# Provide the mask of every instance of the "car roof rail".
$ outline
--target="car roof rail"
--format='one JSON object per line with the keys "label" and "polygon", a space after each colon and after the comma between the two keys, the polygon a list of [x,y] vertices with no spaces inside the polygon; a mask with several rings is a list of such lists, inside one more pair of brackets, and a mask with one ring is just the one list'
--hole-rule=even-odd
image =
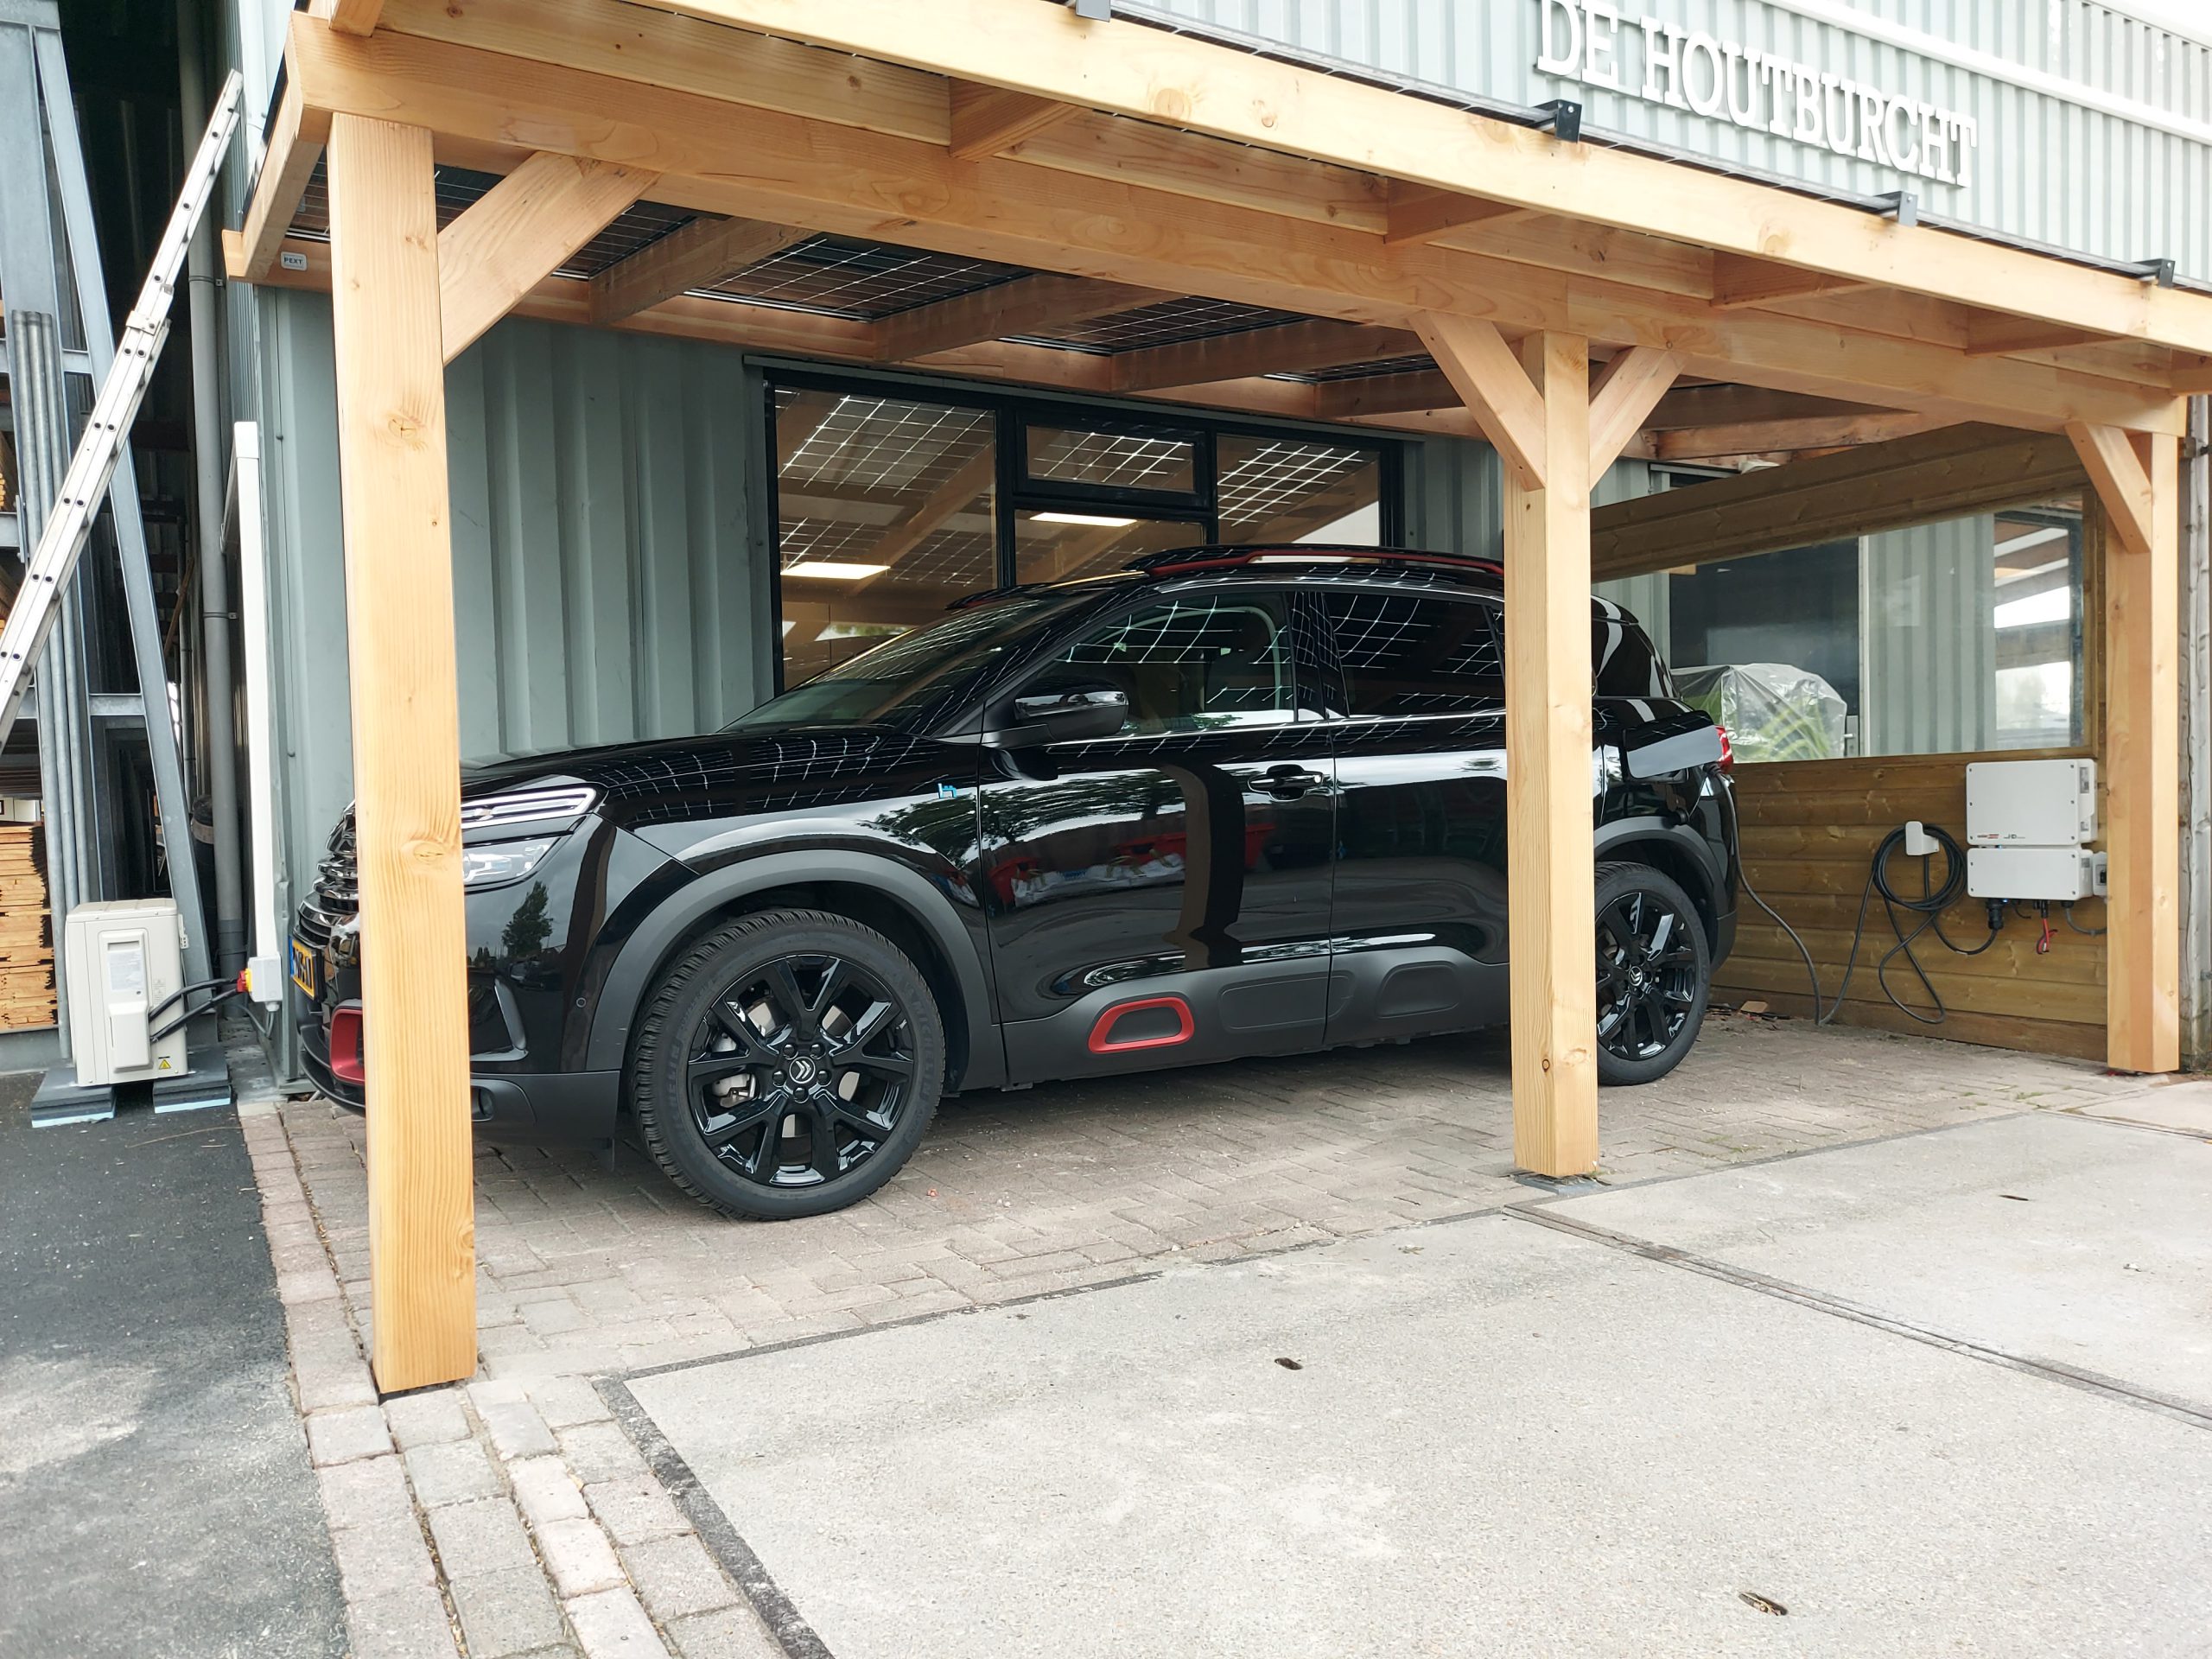
{"label": "car roof rail", "polygon": [[1151,553],[1128,562],[1124,569],[1153,576],[1185,574],[1205,570],[1240,569],[1264,563],[1341,565],[1350,563],[1472,571],[1503,576],[1503,565],[1495,560],[1419,550],[1320,543],[1297,543],[1254,546],[1211,545]]}
{"label": "car roof rail", "polygon": [[1032,590],[1041,585],[1033,583],[1018,583],[976,592],[954,599],[945,606],[946,612],[957,612]]}

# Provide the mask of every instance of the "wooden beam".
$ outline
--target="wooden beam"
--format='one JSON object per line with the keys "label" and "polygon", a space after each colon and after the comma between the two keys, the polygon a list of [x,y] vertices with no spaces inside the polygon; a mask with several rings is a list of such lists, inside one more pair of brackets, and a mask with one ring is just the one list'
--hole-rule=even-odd
{"label": "wooden beam", "polygon": [[328,111],[307,105],[296,86],[288,85],[268,130],[263,162],[253,188],[245,220],[239,279],[251,283],[261,282],[276,265],[278,252],[324,148],[331,124]]}
{"label": "wooden beam", "polygon": [[334,334],[360,918],[378,944],[361,963],[367,1104],[370,1271],[375,1313],[372,1367],[385,1393],[464,1379],[475,1370],[474,1261],[454,623],[436,214],[430,135],[421,129],[340,115],[329,135]]}
{"label": "wooden beam", "polygon": [[1515,1164],[1553,1178],[1586,1173],[1598,1157],[1592,803],[1589,775],[1592,745],[1590,504],[1592,437],[1587,342],[1572,336],[1541,334],[1522,341],[1527,382],[1536,394],[1548,467],[1541,486],[1531,487],[1516,469],[1507,471],[1503,514],[1510,969]]}
{"label": "wooden beam", "polygon": [[679,295],[708,287],[734,271],[746,269],[812,237],[815,232],[801,228],[738,218],[701,218],[682,226],[591,277],[590,301],[593,321],[604,327]]}
{"label": "wooden beam", "polygon": [[[1427,349],[1496,448],[1507,471],[1524,491],[1542,491],[1551,457],[1547,449],[1545,398],[1493,324],[1433,313],[1416,321],[1416,328]],[[1586,459],[1586,454],[1574,457],[1577,470]]]}
{"label": "wooden beam", "polygon": [[1986,426],[1961,426],[1618,503],[1593,513],[1592,567],[1599,582],[1904,528],[2067,493],[2082,487],[2084,473],[2072,447],[2063,436],[2027,435]]}
{"label": "wooden beam", "polygon": [[2147,556],[2154,550],[2158,537],[2158,504],[2143,450],[2123,430],[2076,423],[2069,426],[2066,431],[2111,521],[2116,537],[2127,551]]}
{"label": "wooden beam", "polygon": [[881,354],[885,361],[912,361],[978,342],[1036,333],[1135,308],[1167,296],[1155,290],[1079,276],[1035,275],[901,312],[880,320]]}
{"label": "wooden beam", "polygon": [[345,33],[365,37],[376,31],[385,0],[311,0],[310,15],[327,20],[333,28]]}
{"label": "wooden beam", "polygon": [[1679,360],[1670,353],[1656,347],[1639,346],[1618,354],[1608,363],[1590,394],[1590,476],[1601,479],[1638,433],[1648,417],[1681,372]]}
{"label": "wooden beam", "polygon": [[1859,282],[1942,296],[1974,292],[1995,308],[2198,349],[2212,349],[2212,300],[1927,226],[1903,227],[1853,205],[1813,200],[1775,187],[1620,149],[1560,143],[1549,134],[1345,79],[1316,79],[1313,69],[1128,22],[1087,22],[1028,0],[943,0],[928,6],[887,6],[867,0],[668,0],[670,10],[768,34],[778,33],[945,75],[1016,86],[1025,91],[1380,173],[1414,184],[1475,192],[1516,206],[1580,218],[1757,258],[1786,238],[1791,263]]}
{"label": "wooden beam", "polygon": [[1442,410],[1465,410],[1455,390],[1441,371],[1429,370],[1360,377],[1323,383],[1317,387],[1319,418],[1347,420],[1363,416],[1382,417],[1393,415]]}
{"label": "wooden beam", "polygon": [[1713,256],[1712,299],[1716,308],[1727,309],[1762,305],[1774,301],[1856,291],[1870,284],[1827,272],[1724,252]]}
{"label": "wooden beam", "polygon": [[1417,335],[1404,330],[1326,320],[1311,320],[1115,354],[1114,383],[1118,390],[1135,391],[1196,385],[1271,373],[1315,370],[1417,353],[1423,349]]}
{"label": "wooden beam", "polygon": [[954,80],[950,87],[950,154],[964,161],[998,154],[1076,113],[1081,106],[969,81]]}
{"label": "wooden beam", "polygon": [[1910,413],[1875,412],[1858,415],[1812,416],[1699,428],[1670,429],[1646,434],[1651,440],[1648,459],[1664,461],[1711,460],[1882,443],[1936,429],[1943,423],[1940,418]]}
{"label": "wooden beam", "polygon": [[[1409,324],[1416,313],[1457,312],[1517,332],[1537,328],[1572,332],[1615,346],[1661,344],[1679,351],[1687,372],[1822,395],[1891,400],[1960,420],[1983,418],[2054,429],[2070,417],[2135,427],[2173,421],[2172,399],[2142,384],[2014,358],[1967,359],[1960,350],[1762,310],[1718,314],[1701,298],[1535,269],[1438,245],[1405,248],[1380,261],[1372,235],[1223,204],[1193,214],[1184,199],[1002,159],[958,163],[943,149],[774,112],[753,104],[679,94],[620,78],[620,54],[595,71],[517,60],[380,29],[372,52],[296,15],[288,63],[312,105],[409,119],[448,135],[439,153],[480,156],[512,145],[514,132],[594,158],[633,162],[645,147],[664,175],[654,194],[662,200],[1033,267],[1357,321]],[[721,65],[748,99],[772,99],[741,54],[725,54]],[[895,7],[875,14],[902,29],[908,11]],[[588,58],[589,41],[561,48]]]}
{"label": "wooden beam", "polygon": [[1644,423],[1649,430],[1753,424],[1823,416],[1842,417],[1891,412],[1856,401],[1813,397],[1752,385],[1728,384],[1688,385],[1679,384],[1664,397]]}
{"label": "wooden beam", "polygon": [[643,193],[656,175],[649,172],[541,151],[534,155],[438,232],[438,254],[445,359],[450,362]]}
{"label": "wooden beam", "polygon": [[[2108,857],[2107,1063],[2116,1071],[2162,1074],[2179,1068],[2179,702],[2177,683],[2180,512],[2178,442],[2164,436],[2145,439],[2140,454],[2131,445],[2130,495],[2111,516],[2117,529],[2124,513],[2143,518],[2129,534],[2106,537],[2105,726],[2102,762],[2105,842]],[[2111,505],[2099,468],[2112,463],[2108,448],[2091,467],[2101,500]],[[2143,493],[2133,494],[2133,469],[2143,475]]]}
{"label": "wooden beam", "polygon": [[1509,203],[1450,190],[1393,181],[1389,184],[1385,245],[1392,247],[1421,244],[1450,232],[1525,215],[1531,210]]}

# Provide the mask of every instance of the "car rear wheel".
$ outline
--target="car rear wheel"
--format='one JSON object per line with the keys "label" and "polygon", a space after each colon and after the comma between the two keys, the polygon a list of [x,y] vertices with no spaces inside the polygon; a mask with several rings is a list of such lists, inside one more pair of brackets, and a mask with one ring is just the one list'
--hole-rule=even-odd
{"label": "car rear wheel", "polygon": [[633,1104],[646,1147],[675,1184],[704,1204],[733,1216],[774,1220],[818,1214],[846,1206],[883,1185],[908,1159],[932,1117],[943,1085],[945,1052],[942,1020],[923,975],[887,938],[843,916],[814,911],[781,910],[745,917],[696,942],[659,980],[641,1015],[632,1072]]}
{"label": "car rear wheel", "polygon": [[1601,1084],[1631,1084],[1652,1082],[1671,1071],[1694,1045],[1707,1010],[1712,971],[1705,926],[1689,897],[1674,880],[1655,868],[1632,863],[1600,864],[1596,872],[1598,1070]]}

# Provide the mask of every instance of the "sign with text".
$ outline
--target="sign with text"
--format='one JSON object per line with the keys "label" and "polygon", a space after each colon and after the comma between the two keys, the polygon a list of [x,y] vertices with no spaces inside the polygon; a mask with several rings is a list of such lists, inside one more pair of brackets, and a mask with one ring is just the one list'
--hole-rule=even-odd
{"label": "sign with text", "polygon": [[1629,16],[1611,0],[1536,0],[1541,10],[1538,73],[1567,79],[1872,163],[1910,177],[1967,188],[1980,137],[1976,118],[1822,69],[1742,46],[1647,15]]}

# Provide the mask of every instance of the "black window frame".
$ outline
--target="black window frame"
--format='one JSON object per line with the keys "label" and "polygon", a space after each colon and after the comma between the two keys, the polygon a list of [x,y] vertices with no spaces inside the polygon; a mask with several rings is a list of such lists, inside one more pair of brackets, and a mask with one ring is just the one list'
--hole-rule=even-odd
{"label": "black window frame", "polygon": [[[766,363],[760,367],[766,488],[763,493],[765,544],[770,550],[769,618],[773,695],[785,691],[780,534],[780,468],[777,463],[777,394],[785,389],[931,403],[993,411],[995,445],[995,586],[1018,585],[1016,524],[1021,511],[1100,512],[1144,520],[1195,522],[1209,543],[1221,541],[1217,495],[1217,451],[1222,436],[1302,440],[1376,451],[1379,465],[1377,546],[1402,547],[1407,518],[1407,441],[1382,434],[1294,421],[1274,422],[1194,411],[1160,415],[1116,404],[1014,392],[899,376],[844,372]],[[1120,490],[1027,477],[1027,428],[1033,423],[1075,429],[1197,439],[1194,489],[1187,493]]]}

